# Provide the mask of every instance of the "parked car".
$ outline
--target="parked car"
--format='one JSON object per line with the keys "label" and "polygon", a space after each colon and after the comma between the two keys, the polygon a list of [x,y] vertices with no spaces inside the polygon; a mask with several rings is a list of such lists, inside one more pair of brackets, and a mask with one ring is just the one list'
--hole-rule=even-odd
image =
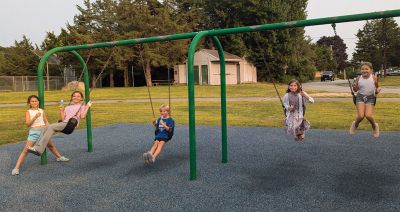
{"label": "parked car", "polygon": [[335,80],[335,76],[333,72],[334,71],[327,71],[329,70],[325,71],[321,74],[321,82],[324,81],[328,80],[333,81]]}
{"label": "parked car", "polygon": [[392,70],[387,70],[386,75],[387,76],[400,76],[400,69],[390,69]]}

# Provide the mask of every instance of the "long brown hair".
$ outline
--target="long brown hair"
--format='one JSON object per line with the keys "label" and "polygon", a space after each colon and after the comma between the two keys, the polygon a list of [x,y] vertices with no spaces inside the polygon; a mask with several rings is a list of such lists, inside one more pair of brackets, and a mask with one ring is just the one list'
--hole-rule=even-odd
{"label": "long brown hair", "polygon": [[302,89],[299,81],[295,79],[291,79],[293,80],[290,80],[288,84],[288,88],[286,92],[287,93],[291,92],[289,86],[290,88],[290,84],[295,83],[296,83],[298,88],[297,89],[296,93],[298,93],[302,91]]}

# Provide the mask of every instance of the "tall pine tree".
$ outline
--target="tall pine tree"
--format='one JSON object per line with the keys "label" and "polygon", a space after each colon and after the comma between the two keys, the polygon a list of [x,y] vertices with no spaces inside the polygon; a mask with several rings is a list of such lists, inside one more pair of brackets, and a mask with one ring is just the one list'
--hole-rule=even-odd
{"label": "tall pine tree", "polygon": [[356,36],[357,36],[358,40],[356,44],[356,49],[353,55],[353,62],[368,61],[372,62],[375,70],[385,69],[392,66],[400,66],[400,62],[398,59],[400,56],[400,29],[398,25],[393,18],[388,18],[377,20],[367,21],[363,28],[364,29],[359,30]]}

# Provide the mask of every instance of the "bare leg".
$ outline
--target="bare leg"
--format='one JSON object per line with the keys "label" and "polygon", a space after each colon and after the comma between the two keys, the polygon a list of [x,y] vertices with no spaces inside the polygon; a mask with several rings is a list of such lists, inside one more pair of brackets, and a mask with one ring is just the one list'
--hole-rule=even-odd
{"label": "bare leg", "polygon": [[165,143],[165,141],[159,141],[156,149],[153,155],[155,158],[160,154],[162,150]]}
{"label": "bare leg", "polygon": [[155,152],[157,148],[159,142],[157,141],[158,140],[154,141],[154,143],[149,152],[153,155]]}
{"label": "bare leg", "polygon": [[372,118],[372,113],[374,106],[375,105],[370,104],[366,104],[365,109],[365,116],[366,118],[370,123],[373,129],[375,129],[376,125],[375,127],[375,121],[373,117]]}
{"label": "bare leg", "polygon": [[360,122],[364,119],[365,115],[365,103],[357,103],[356,108],[357,106],[357,117],[355,121],[355,127],[358,128]]}
{"label": "bare leg", "polygon": [[54,145],[52,141],[50,140],[48,144],[47,145],[47,146],[52,153],[58,158],[60,158],[62,156]]}
{"label": "bare leg", "polygon": [[57,123],[51,124],[45,127],[39,139],[35,144],[33,148],[35,150],[41,154],[43,153],[46,147],[52,136],[55,132],[58,132],[64,129],[67,123],[61,122],[59,123]]}
{"label": "bare leg", "polygon": [[15,169],[19,169],[21,165],[22,165],[27,154],[28,154],[27,147],[29,147],[33,146],[34,143],[31,141],[27,141],[25,146],[22,151],[18,159],[16,164]]}
{"label": "bare leg", "polygon": [[[16,164],[15,169],[19,169],[23,163],[28,153],[27,151],[27,147],[32,147],[34,144],[35,143],[31,141],[27,141],[26,144],[19,157]],[[49,141],[48,145],[47,146],[52,153],[58,158],[62,157],[61,156],[61,155],[56,148],[52,142],[53,141]]]}
{"label": "bare leg", "polygon": [[145,153],[143,156],[145,163],[148,164],[148,163],[153,164],[155,162],[155,158],[159,155],[165,143],[164,141],[160,141],[156,140],[148,153]]}

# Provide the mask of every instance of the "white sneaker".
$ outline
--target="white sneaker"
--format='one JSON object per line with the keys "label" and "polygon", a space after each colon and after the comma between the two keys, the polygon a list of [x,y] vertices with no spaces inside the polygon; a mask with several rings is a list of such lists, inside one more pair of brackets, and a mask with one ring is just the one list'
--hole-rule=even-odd
{"label": "white sneaker", "polygon": [[154,155],[150,154],[149,161],[152,165],[153,164],[155,163],[155,159]]}
{"label": "white sneaker", "polygon": [[148,164],[149,163],[147,155],[149,153],[145,152],[147,153],[143,153],[143,159],[145,164]]}
{"label": "white sneaker", "polygon": [[380,132],[378,123],[375,123],[375,129],[373,129],[373,135],[375,138],[379,137]]}
{"label": "white sneaker", "polygon": [[66,162],[70,160],[70,159],[67,158],[63,156],[59,157],[61,158],[57,158],[57,161],[60,162]]}
{"label": "white sneaker", "polygon": [[11,174],[14,176],[17,175],[19,175],[19,169],[13,169]]}
{"label": "white sneaker", "polygon": [[350,128],[349,133],[351,134],[355,134],[356,130],[355,121],[353,121]]}

